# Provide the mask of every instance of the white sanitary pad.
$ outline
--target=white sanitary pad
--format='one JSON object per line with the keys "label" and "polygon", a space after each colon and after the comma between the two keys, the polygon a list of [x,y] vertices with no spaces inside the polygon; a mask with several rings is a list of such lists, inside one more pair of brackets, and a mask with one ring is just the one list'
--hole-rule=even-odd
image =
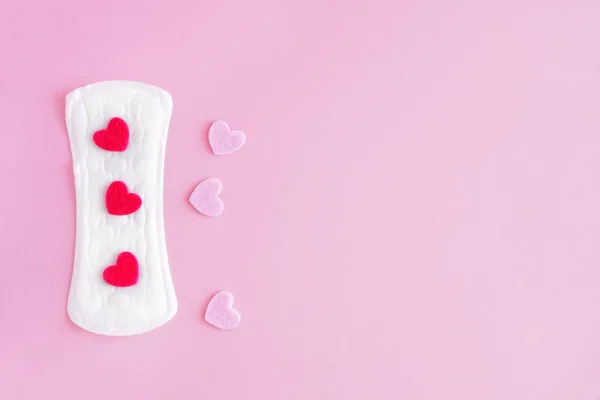
{"label": "white sanitary pad", "polygon": [[[76,242],[73,272],[67,308],[70,319],[81,328],[98,334],[122,336],[144,333],[164,324],[176,314],[177,303],[168,261],[163,222],[163,182],[164,160],[172,103],[171,95],[159,88],[137,82],[108,81],[93,84],[77,89],[66,96],[66,120],[73,160],[77,209]],[[114,263],[121,252],[132,252],[139,262],[139,279],[136,285],[126,287],[111,286],[103,278],[103,271]],[[113,181],[121,181],[142,199],[141,208],[129,215],[110,215],[107,211],[105,201],[106,190]],[[116,152],[104,150],[93,142],[94,132],[105,129],[112,117],[119,117],[127,123],[130,136],[126,151]]]}

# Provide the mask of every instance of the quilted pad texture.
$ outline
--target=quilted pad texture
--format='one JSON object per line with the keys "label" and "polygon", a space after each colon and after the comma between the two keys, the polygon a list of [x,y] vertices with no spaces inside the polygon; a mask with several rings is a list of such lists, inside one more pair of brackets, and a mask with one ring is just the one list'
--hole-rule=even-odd
{"label": "quilted pad texture", "polygon": [[[163,219],[163,182],[164,158],[172,106],[171,96],[162,89],[141,83],[122,81],[109,81],[96,83],[77,89],[66,96],[66,120],[72,155],[76,193],[77,227],[74,264],[67,309],[70,319],[81,328],[98,334],[121,336],[139,334],[149,331],[167,322],[177,313],[177,302],[168,262]],[[105,194],[110,184],[116,181],[127,182],[127,188],[144,199],[137,212],[127,215],[109,215],[105,205]],[[103,271],[114,263],[120,253],[131,252],[139,262],[139,277],[136,284],[126,287],[116,287],[103,280]],[[111,152],[94,144],[94,133],[106,128],[109,122],[116,117],[121,118],[129,127],[129,142],[125,151]]]}

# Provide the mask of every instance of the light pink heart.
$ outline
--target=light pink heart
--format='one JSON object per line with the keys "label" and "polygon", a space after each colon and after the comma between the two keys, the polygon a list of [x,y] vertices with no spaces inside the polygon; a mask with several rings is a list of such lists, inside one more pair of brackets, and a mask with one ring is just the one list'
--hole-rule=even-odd
{"label": "light pink heart", "polygon": [[232,308],[234,299],[232,293],[225,291],[221,291],[214,296],[209,303],[205,315],[205,320],[210,324],[220,329],[231,329],[235,328],[239,325],[241,317],[238,311]]}
{"label": "light pink heart", "polygon": [[224,208],[223,202],[219,196],[222,190],[222,184],[217,178],[210,178],[200,183],[193,191],[189,199],[194,208],[203,214],[209,216],[218,216],[223,212]]}
{"label": "light pink heart", "polygon": [[219,155],[223,155],[232,153],[240,149],[244,144],[246,139],[244,132],[237,130],[231,130],[229,126],[225,121],[217,120],[211,125],[209,132],[209,142],[214,154]]}

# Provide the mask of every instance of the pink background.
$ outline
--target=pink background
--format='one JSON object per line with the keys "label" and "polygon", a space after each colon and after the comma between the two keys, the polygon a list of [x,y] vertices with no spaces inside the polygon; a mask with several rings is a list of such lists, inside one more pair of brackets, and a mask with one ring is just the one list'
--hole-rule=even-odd
{"label": "pink background", "polygon": [[[323,399],[598,400],[600,392],[600,1],[467,0],[139,1],[0,1],[0,108],[2,116],[1,198],[0,399],[157,399],[288,400]],[[149,334],[128,338],[99,337],[76,328],[67,318],[66,306],[75,238],[74,183],[64,117],[64,95],[79,86],[105,79],[135,79],[167,89],[175,101],[166,158],[165,213],[168,247],[180,308],[174,321]],[[238,330],[220,332],[201,320],[209,297],[221,288],[233,292],[243,320]],[[207,177],[219,177],[224,183],[225,212],[217,218],[202,217],[186,202],[195,184]],[[247,145],[233,156],[211,156],[205,136],[210,122],[219,117],[247,133]]]}

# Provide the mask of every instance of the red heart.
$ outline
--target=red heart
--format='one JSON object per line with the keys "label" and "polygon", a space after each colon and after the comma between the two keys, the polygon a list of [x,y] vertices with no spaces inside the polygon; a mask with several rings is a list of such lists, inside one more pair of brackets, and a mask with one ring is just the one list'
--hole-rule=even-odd
{"label": "red heart", "polygon": [[97,146],[105,150],[110,151],[122,152],[125,151],[128,145],[129,137],[129,128],[125,121],[120,118],[116,117],[110,120],[106,129],[95,132],[93,136],[93,139]]}
{"label": "red heart", "polygon": [[106,207],[109,214],[114,215],[126,215],[131,214],[138,210],[142,203],[141,197],[134,193],[129,193],[126,184],[120,181],[116,181],[111,183],[106,192]]}
{"label": "red heart", "polygon": [[126,287],[135,285],[137,283],[139,275],[138,263],[136,258],[131,252],[121,252],[118,257],[116,264],[108,267],[104,270],[103,275],[104,279],[108,284],[119,287]]}

